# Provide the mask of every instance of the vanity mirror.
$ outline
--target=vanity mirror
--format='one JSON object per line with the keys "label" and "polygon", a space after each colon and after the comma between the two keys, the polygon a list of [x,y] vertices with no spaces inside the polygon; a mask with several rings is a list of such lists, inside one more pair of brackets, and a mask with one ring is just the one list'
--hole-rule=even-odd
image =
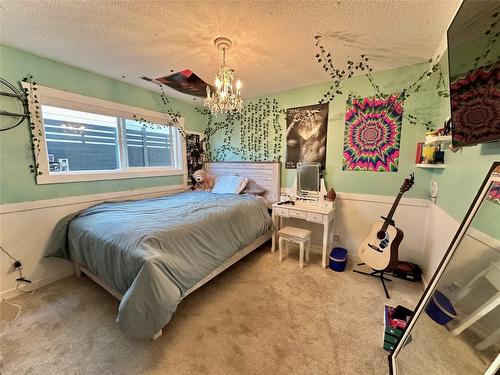
{"label": "vanity mirror", "polygon": [[440,264],[417,306],[407,329],[389,358],[391,374],[403,375],[426,374],[469,374],[496,374],[500,365],[500,186],[500,162],[495,162],[491,168]]}

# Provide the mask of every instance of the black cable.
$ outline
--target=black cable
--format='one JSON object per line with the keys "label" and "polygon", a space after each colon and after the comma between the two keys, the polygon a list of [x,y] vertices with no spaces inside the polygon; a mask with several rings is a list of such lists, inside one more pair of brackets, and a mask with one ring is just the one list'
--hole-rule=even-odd
{"label": "black cable", "polygon": [[25,277],[23,274],[21,261],[18,259],[17,259],[14,257],[2,247],[0,245],[0,248],[5,254],[11,258],[14,263],[14,267],[16,268],[19,273],[19,277],[15,279],[19,282],[31,283],[32,281]]}
{"label": "black cable", "polygon": [[8,252],[2,247],[0,245],[0,249],[8,256],[14,261],[15,261],[19,260],[15,258]]}

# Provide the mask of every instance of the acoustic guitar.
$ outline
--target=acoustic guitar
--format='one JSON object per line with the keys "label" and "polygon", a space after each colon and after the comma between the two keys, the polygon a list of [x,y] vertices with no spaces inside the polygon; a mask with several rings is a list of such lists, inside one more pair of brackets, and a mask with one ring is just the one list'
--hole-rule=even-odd
{"label": "acoustic guitar", "polygon": [[363,262],[375,270],[380,271],[388,271],[393,269],[397,266],[398,260],[398,249],[400,244],[403,239],[404,235],[403,231],[395,226],[393,216],[400,201],[404,193],[412,188],[414,181],[414,174],[412,173],[409,178],[405,179],[395,200],[387,216],[381,218],[385,221],[378,221],[373,224],[369,234],[358,248],[358,255]]}

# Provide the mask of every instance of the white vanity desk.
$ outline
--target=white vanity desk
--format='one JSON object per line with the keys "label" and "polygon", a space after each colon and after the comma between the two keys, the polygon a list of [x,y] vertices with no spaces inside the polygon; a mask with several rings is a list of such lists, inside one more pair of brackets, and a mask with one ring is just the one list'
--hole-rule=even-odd
{"label": "white vanity desk", "polygon": [[328,264],[329,252],[333,243],[335,208],[335,203],[332,207],[328,207],[314,203],[306,203],[298,201],[293,205],[289,204],[283,205],[279,205],[276,203],[272,205],[272,218],[274,226],[274,233],[272,239],[272,246],[271,251],[273,252],[277,250],[278,240],[278,232],[281,227],[282,218],[292,218],[301,219],[309,222],[323,224],[322,262],[322,267],[326,268]]}

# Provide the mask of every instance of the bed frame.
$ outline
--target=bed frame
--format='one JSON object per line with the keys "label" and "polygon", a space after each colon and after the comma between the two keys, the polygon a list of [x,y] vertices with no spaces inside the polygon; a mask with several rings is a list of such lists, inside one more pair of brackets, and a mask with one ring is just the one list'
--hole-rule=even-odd
{"label": "bed frame", "polygon": [[245,177],[255,182],[267,190],[263,196],[268,207],[280,200],[280,184],[281,162],[208,162],[204,164],[205,171],[210,175],[214,176],[233,175]]}
{"label": "bed frame", "polygon": [[[245,177],[254,181],[263,187],[268,191],[264,198],[268,207],[279,200],[280,192],[280,162],[211,162],[205,164],[205,168],[208,173],[215,176],[226,175],[237,175]],[[241,259],[253,251],[272,238],[272,230],[267,232],[240,250],[187,291],[183,297],[184,298],[202,286]],[[74,262],[76,276],[81,277],[83,273],[121,302],[123,295],[107,283],[101,279],[85,267],[78,263]],[[162,328],[150,339],[155,340],[162,335]]]}

